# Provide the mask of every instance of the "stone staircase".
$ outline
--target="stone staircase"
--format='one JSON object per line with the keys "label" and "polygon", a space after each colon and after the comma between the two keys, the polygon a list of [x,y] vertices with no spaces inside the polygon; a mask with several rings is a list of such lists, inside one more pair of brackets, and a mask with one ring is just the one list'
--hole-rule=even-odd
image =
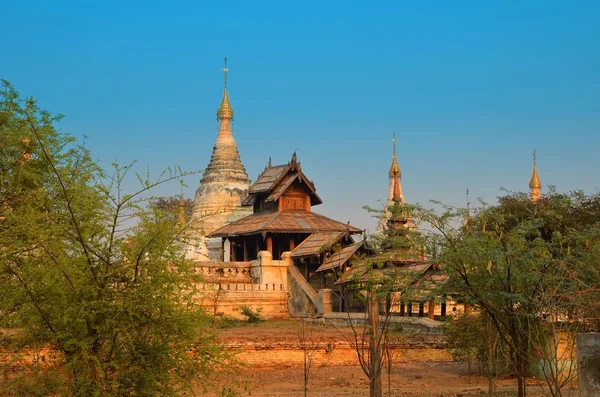
{"label": "stone staircase", "polygon": [[289,290],[290,296],[288,302],[288,307],[291,314],[311,314],[316,313],[317,303],[317,293],[311,285],[307,281],[300,272],[298,268],[292,263],[288,268],[288,274]]}

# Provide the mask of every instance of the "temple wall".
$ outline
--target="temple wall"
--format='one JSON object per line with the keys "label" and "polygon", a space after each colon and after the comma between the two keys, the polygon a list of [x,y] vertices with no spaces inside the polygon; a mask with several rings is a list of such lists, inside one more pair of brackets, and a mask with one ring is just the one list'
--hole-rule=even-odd
{"label": "temple wall", "polygon": [[248,262],[196,262],[195,273],[203,276],[203,281],[197,285],[200,292],[199,298],[203,307],[211,314],[220,315],[241,319],[247,318],[241,314],[241,306],[248,306],[254,310],[261,309],[260,316],[266,319],[289,317],[288,304],[289,291],[287,269],[291,263],[291,256],[289,252],[282,255],[283,260],[273,261],[271,255],[268,251],[260,251],[257,260]]}
{"label": "temple wall", "polygon": [[[304,352],[297,340],[262,340],[256,341],[242,340],[240,341],[224,341],[224,348],[235,353],[239,361],[254,367],[261,367],[276,368],[281,366],[302,368],[304,356]],[[46,348],[38,349],[22,349],[18,352],[4,349],[0,346],[0,382],[5,381],[28,370],[33,366],[40,365],[46,365],[60,358],[60,353]],[[446,345],[442,338],[435,339],[431,338],[423,341],[415,342],[411,341],[391,346],[392,351],[401,350],[401,354],[395,354],[395,362],[428,362],[451,361],[453,357],[445,350]],[[357,366],[356,354],[349,343],[340,337],[339,341],[323,340],[314,352],[313,361],[314,369],[323,366]]]}
{"label": "temple wall", "polygon": [[[238,344],[230,343],[226,347],[237,352],[236,358],[248,365],[255,367],[266,367],[270,368],[287,367],[293,367],[302,368],[304,357],[304,352],[297,341],[290,342],[286,341],[275,342],[271,341],[264,342],[260,341],[252,342],[248,340]],[[390,346],[392,352],[399,350],[401,354],[395,353],[394,363],[405,362],[430,362],[451,361],[452,357],[445,348],[445,343],[441,341],[429,341],[424,343],[416,344],[409,343]],[[353,366],[357,365],[356,353],[347,341],[338,342],[324,342],[318,346],[313,355],[313,368],[318,368],[322,366]]]}
{"label": "temple wall", "polygon": [[580,396],[585,397],[600,396],[600,334],[587,333],[577,335],[577,355],[579,375],[579,382]]}
{"label": "temple wall", "polygon": [[287,302],[288,298],[288,291],[273,289],[271,285],[251,284],[223,284],[220,288],[211,285],[203,290],[201,301],[202,306],[206,309],[209,314],[213,314],[240,319],[247,319],[241,312],[241,306],[247,306],[255,311],[260,308],[260,316],[265,319],[289,318]]}

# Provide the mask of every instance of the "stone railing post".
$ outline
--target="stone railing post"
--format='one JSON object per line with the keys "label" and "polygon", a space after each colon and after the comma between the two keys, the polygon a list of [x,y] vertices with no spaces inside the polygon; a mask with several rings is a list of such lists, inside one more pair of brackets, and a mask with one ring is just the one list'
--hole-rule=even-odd
{"label": "stone railing post", "polygon": [[279,261],[272,260],[272,255],[267,251],[260,251],[258,255],[258,260],[251,263],[251,271],[253,283],[260,284],[268,290],[287,291],[288,289],[288,267],[292,264],[291,253],[287,252],[282,253],[282,259]]}
{"label": "stone railing post", "polygon": [[264,273],[263,269],[266,265],[266,267],[270,267],[272,262],[272,256],[270,252],[266,251],[260,251],[257,256],[257,260],[251,262],[251,276],[253,284],[263,284],[269,281],[265,281]]}
{"label": "stone railing post", "polygon": [[317,310],[318,314],[324,314],[333,312],[333,302],[332,297],[333,297],[331,289],[322,289],[318,291],[316,301],[317,305]]}

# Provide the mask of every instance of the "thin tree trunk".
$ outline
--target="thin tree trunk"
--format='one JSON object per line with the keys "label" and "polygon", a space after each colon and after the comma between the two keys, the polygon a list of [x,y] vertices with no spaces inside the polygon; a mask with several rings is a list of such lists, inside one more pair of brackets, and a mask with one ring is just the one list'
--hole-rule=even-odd
{"label": "thin tree trunk", "polygon": [[517,351],[517,358],[516,356],[517,363],[517,367],[518,389],[518,397],[526,397],[526,362],[522,352]]}
{"label": "thin tree trunk", "polygon": [[369,292],[369,308],[368,312],[369,316],[370,331],[370,397],[382,397],[382,389],[380,371],[381,373],[381,358],[382,360],[380,341],[379,316],[379,307],[375,292]]}
{"label": "thin tree trunk", "polygon": [[526,397],[526,386],[525,379],[524,364],[521,338],[517,330],[517,326],[514,322],[514,318],[510,320],[510,330],[511,348],[510,346],[512,360],[513,362],[513,367],[516,373],[517,379],[518,393],[518,397]]}
{"label": "thin tree trunk", "polygon": [[384,339],[385,343],[385,363],[387,371],[387,380],[388,392],[388,396],[391,396],[391,375],[393,360],[392,353],[390,349],[390,337],[389,333],[386,333],[386,335]]}
{"label": "thin tree trunk", "polygon": [[305,349],[304,354],[304,397],[307,397],[307,393],[308,377],[308,370],[307,359],[307,353]]}
{"label": "thin tree trunk", "polygon": [[488,381],[488,395],[493,396],[495,393],[494,369],[493,366],[493,351],[491,331],[492,331],[491,326],[491,321],[488,315],[485,313],[486,328],[486,332],[487,336],[486,340],[487,344],[487,349]]}

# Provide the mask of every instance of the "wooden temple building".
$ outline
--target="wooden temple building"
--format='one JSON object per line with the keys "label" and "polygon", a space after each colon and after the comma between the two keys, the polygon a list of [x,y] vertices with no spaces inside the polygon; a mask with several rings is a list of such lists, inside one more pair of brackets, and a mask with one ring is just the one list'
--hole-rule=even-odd
{"label": "wooden temple building", "polygon": [[[436,266],[428,262],[423,254],[410,251],[375,253],[360,236],[363,231],[346,223],[336,221],[312,211],[312,207],[322,203],[314,185],[304,173],[295,153],[287,164],[273,166],[270,161],[251,187],[241,205],[252,207],[252,214],[215,230],[207,237],[222,238],[223,262],[256,262],[263,252],[268,252],[273,261],[288,260],[287,270],[293,279],[295,272],[300,274],[304,280],[294,280],[305,288],[302,293],[314,299],[320,290],[330,290],[333,311],[353,310],[350,297],[345,294],[343,285],[348,278],[343,276],[365,278],[367,271],[380,273],[399,272],[404,279],[409,278],[408,282],[422,290],[419,299],[414,304],[419,306],[419,314],[413,309],[413,301],[389,302],[386,309],[401,315],[425,315],[433,317],[435,305],[428,293],[443,278]],[[405,204],[401,184],[401,172],[397,161],[394,136],[394,150],[389,175],[390,179],[389,194],[378,233],[387,236],[405,233],[418,233],[416,224],[410,214],[404,211],[396,211]],[[377,269],[367,268],[364,263],[378,261],[384,265]]]}
{"label": "wooden temple building", "polygon": [[315,274],[334,265],[329,258],[334,249],[341,249],[354,253],[362,243],[362,238],[356,243],[352,237],[362,235],[363,231],[349,224],[336,221],[312,211],[312,207],[322,203],[314,185],[303,172],[295,152],[287,164],[273,166],[269,163],[248,191],[248,195],[241,204],[252,207],[252,214],[218,229],[208,236],[214,238],[219,237],[223,239],[224,261],[255,261],[261,251],[268,251],[274,260],[281,260],[283,252],[290,252],[294,263],[315,289],[324,288],[324,280]]}

